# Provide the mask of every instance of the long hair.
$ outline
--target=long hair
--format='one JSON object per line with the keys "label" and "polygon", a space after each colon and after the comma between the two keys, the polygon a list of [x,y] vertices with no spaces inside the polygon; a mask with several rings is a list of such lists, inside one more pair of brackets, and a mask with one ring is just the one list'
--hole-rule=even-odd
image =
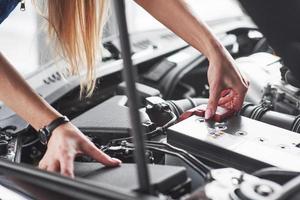
{"label": "long hair", "polygon": [[47,10],[48,16],[46,16],[48,21],[48,32],[51,39],[54,39],[58,52],[63,56],[70,66],[69,67],[69,71],[74,75],[80,76],[81,96],[83,93],[87,96],[91,95],[95,87],[95,65],[98,57],[100,58],[102,32],[107,12],[107,0],[48,0]]}

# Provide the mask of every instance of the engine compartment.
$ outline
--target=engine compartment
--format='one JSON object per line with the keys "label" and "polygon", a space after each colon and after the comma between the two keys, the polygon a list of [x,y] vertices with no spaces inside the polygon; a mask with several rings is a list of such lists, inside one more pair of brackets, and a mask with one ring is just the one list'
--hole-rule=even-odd
{"label": "engine compartment", "polygon": [[[280,58],[276,56],[264,37],[257,29],[250,27],[241,27],[221,32],[218,36],[223,44],[236,59],[237,66],[250,79],[251,85],[243,108],[240,113],[221,122],[205,121],[201,116],[193,114],[182,121],[179,120],[181,115],[198,106],[206,104],[210,92],[206,75],[208,67],[208,60],[197,51],[166,30],[136,35],[133,41],[133,61],[138,70],[139,80],[137,87],[142,103],[140,110],[146,141],[146,156],[151,177],[151,184],[157,194],[162,194],[174,199],[266,199],[280,194],[284,189],[283,185],[298,174],[300,167],[297,158],[300,154],[300,118],[299,89],[287,83],[284,78],[285,68]],[[97,87],[92,97],[80,99],[78,80],[63,73],[49,68],[28,79],[28,83],[39,85],[34,88],[62,114],[67,115],[84,134],[104,152],[123,161],[123,165],[116,169],[108,169],[98,164],[88,156],[80,155],[75,160],[75,172],[76,176],[91,184],[105,183],[114,187],[134,191],[138,190],[133,153],[135,148],[132,142],[125,86],[121,79],[119,47],[117,39],[113,38],[104,43],[110,55],[103,59],[104,65],[98,72]],[[3,105],[0,110],[0,158],[15,162],[36,166],[46,150],[40,143],[34,130],[25,122]],[[273,169],[264,173],[265,168]],[[144,43],[145,38],[151,38]],[[151,57],[146,53],[150,51]],[[221,191],[218,195],[215,191]]]}

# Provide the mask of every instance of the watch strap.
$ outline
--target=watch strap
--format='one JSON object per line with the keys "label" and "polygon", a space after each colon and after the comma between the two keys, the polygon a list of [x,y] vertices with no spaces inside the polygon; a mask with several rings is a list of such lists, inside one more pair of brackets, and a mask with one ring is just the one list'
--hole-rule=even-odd
{"label": "watch strap", "polygon": [[52,133],[55,129],[61,125],[69,122],[70,120],[65,116],[61,116],[63,117],[59,117],[54,120],[49,124],[42,128],[38,131],[39,133],[40,140],[42,144],[46,145],[47,144],[50,137]]}
{"label": "watch strap", "polygon": [[58,117],[58,118],[54,120],[48,125],[46,127],[51,134],[54,130],[55,129],[59,126],[66,123],[70,121],[66,116],[61,116],[63,117]]}

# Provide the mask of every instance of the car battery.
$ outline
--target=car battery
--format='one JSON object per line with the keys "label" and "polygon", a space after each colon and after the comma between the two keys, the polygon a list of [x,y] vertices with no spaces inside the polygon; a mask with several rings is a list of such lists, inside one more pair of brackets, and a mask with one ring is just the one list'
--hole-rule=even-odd
{"label": "car battery", "polygon": [[264,123],[240,116],[235,116],[221,123],[213,121],[207,121],[202,117],[196,115],[192,115],[186,119],[168,128],[167,133],[167,139],[168,143],[188,151],[194,155],[227,167],[233,167],[247,172],[251,172],[266,167],[274,166],[290,170],[300,171],[300,145],[300,135],[296,133]]}

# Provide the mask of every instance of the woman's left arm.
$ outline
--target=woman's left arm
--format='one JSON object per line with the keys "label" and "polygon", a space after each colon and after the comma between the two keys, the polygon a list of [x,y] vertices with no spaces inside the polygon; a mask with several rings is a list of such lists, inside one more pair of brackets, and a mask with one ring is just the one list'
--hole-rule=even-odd
{"label": "woman's left arm", "polygon": [[[210,97],[205,118],[211,118],[214,114],[218,105],[237,110],[241,109],[248,86],[248,83],[235,66],[234,60],[225,48],[221,44],[205,23],[195,17],[189,9],[184,0],[137,0],[135,1],[153,16],[192,46],[204,54],[208,59],[210,63],[208,71],[208,79],[210,86]],[[225,96],[221,96],[224,91],[228,91]]]}

